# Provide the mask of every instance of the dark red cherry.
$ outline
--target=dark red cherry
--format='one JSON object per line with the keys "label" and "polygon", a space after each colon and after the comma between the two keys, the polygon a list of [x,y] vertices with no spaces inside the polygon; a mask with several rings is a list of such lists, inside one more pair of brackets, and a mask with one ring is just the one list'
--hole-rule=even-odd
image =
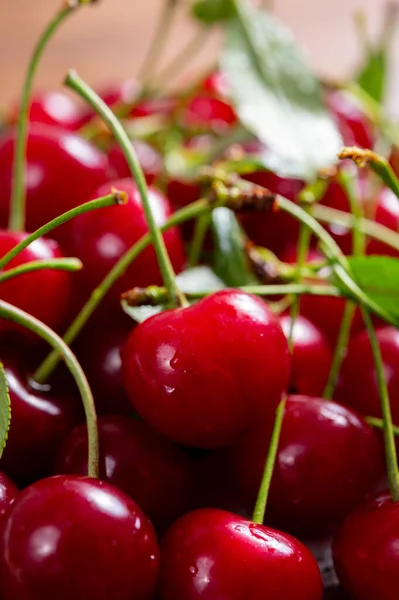
{"label": "dark red cherry", "polygon": [[161,566],[159,584],[159,600],[219,600],[223,599],[262,600],[269,598],[275,600],[322,600],[322,585],[320,572],[317,564],[309,550],[298,541],[288,535],[241,518],[231,513],[215,509],[204,509],[187,514],[175,523],[168,532],[161,545]]}
{"label": "dark red cherry", "polygon": [[[132,144],[137,154],[137,156],[143,170],[148,185],[151,185],[158,178],[162,171],[162,159],[159,153],[151,146],[144,141],[134,140]],[[131,178],[131,173],[121,148],[119,145],[115,144],[109,149],[108,156],[112,168],[113,168],[118,178]]]}
{"label": "dark red cherry", "polygon": [[153,528],[138,506],[127,496],[109,484],[95,479],[72,476],[60,476],[41,480],[23,491],[8,513],[0,535],[0,581],[3,600],[70,600],[74,598],[78,600],[151,600],[156,582],[158,567],[158,546]]}
{"label": "dark red cherry", "polygon": [[[72,97],[61,91],[48,91],[35,94],[32,99],[30,105],[29,119],[30,123],[40,123],[46,125],[54,126],[71,131],[78,131],[87,121],[87,117],[81,105]],[[18,116],[18,110],[17,108],[12,116],[12,122],[15,123]]]}
{"label": "dark red cherry", "polygon": [[233,107],[225,101],[217,98],[199,94],[190,101],[183,116],[184,126],[195,129],[209,129],[217,131],[225,131],[238,120]]}
{"label": "dark red cherry", "polygon": [[[355,412],[335,402],[307,396],[290,396],[287,402],[278,452],[268,503],[266,518],[272,524],[304,539],[320,538],[328,535],[357,504],[373,489],[383,475],[383,460],[378,439],[373,429]],[[229,475],[236,484],[239,496],[246,501],[246,506],[250,511],[254,506],[261,480],[269,445],[271,425],[267,424],[252,431],[236,446],[229,451]]]}
{"label": "dark red cherry", "polygon": [[9,508],[15,500],[19,494],[19,490],[15,484],[11,480],[8,476],[1,472],[0,473],[0,523],[2,522],[6,515]]}
{"label": "dark red cherry", "polygon": [[[97,189],[93,197],[109,194],[113,188],[125,191],[130,199],[125,206],[114,206],[91,212],[77,218],[71,223],[69,240],[66,245],[70,254],[81,259],[85,267],[81,280],[82,290],[89,292],[101,281],[121,256],[148,231],[140,195],[132,179],[126,179],[111,182]],[[113,288],[111,298],[118,305],[120,293],[136,286],[147,286],[153,284],[158,284],[162,281],[154,248],[150,246],[138,256]],[[184,250],[178,229],[174,227],[164,234],[166,247],[176,273],[181,270],[185,262]],[[157,189],[149,189],[149,200],[157,225],[162,226],[171,214],[171,208],[166,198]]]}
{"label": "dark red cherry", "polygon": [[326,99],[328,107],[341,133],[345,145],[350,146],[359,146],[363,148],[373,148],[374,142],[374,137],[371,123],[363,111],[354,97],[347,92],[340,90],[332,90],[328,92]]}
{"label": "dark red cherry", "polygon": [[[28,167],[27,172],[27,204],[26,227],[28,231],[33,231],[58,215],[90,199],[98,186],[109,180],[110,170],[107,157],[98,149],[82,138],[70,132],[36,123],[30,126],[27,148]],[[14,150],[15,133],[11,132],[0,140],[0,222],[4,227],[7,223],[11,190],[11,179]],[[53,231],[51,235],[58,241],[65,238],[69,226],[66,225]]]}
{"label": "dark red cherry", "polygon": [[[2,299],[34,316],[45,323],[53,329],[59,328],[70,314],[70,304],[73,292],[72,279],[71,273],[65,271],[50,269],[44,269],[17,276],[0,284],[0,295]],[[33,261],[54,259],[64,257],[57,242],[49,239],[39,238],[31,244],[18,255],[5,267],[5,271]],[[22,233],[0,230],[0,257],[4,256],[21,241],[26,238],[27,233]],[[0,319],[0,331],[16,329],[14,324],[5,320]]]}
{"label": "dark red cherry", "polygon": [[[399,232],[399,201],[395,194],[388,188],[383,188],[377,197],[376,212],[375,210],[374,220],[378,223],[396,232]],[[398,252],[394,249],[380,241],[371,238],[367,248],[367,254],[371,255],[375,254],[380,255],[388,255],[398,257]]]}
{"label": "dark red cherry", "polygon": [[[380,403],[373,357],[367,332],[363,331],[357,334],[351,341],[348,348],[347,354],[342,366],[335,397],[341,402],[351,407],[365,415],[381,417]],[[399,357],[399,331],[392,327],[386,326],[377,330],[377,335],[383,360],[385,374],[390,398],[393,420],[399,426],[399,373],[398,369]]]}
{"label": "dark red cherry", "polygon": [[26,372],[24,379],[19,368],[2,355],[5,365],[11,403],[12,420],[6,446],[0,461],[0,467],[20,485],[24,485],[47,475],[53,471],[55,459],[60,447],[80,418],[80,399],[76,391],[76,396],[64,395],[58,390],[50,391],[35,389],[28,384]]}
{"label": "dark red cherry", "polygon": [[[303,316],[298,316],[295,322],[293,330],[293,350],[291,364],[291,370],[289,388],[292,393],[305,394],[313,396],[322,395],[327,381],[331,365],[332,356],[330,347],[327,340],[321,330]],[[291,319],[289,315],[285,315],[280,318],[280,323],[287,338],[289,337],[291,328]]]}
{"label": "dark red cherry", "polygon": [[170,310],[151,317],[134,329],[123,350],[122,356],[125,384],[130,400],[137,411],[148,423],[165,436],[185,445],[205,448],[227,445],[262,417],[272,415],[288,382],[289,360],[287,343],[277,318],[262,300],[238,290],[224,290],[211,295],[189,308]]}
{"label": "dark red cherry", "polygon": [[369,499],[348,517],[336,535],[333,546],[334,562],[337,573],[343,587],[352,600],[396,600],[398,596],[399,576],[399,560],[397,551],[399,544],[399,503],[393,503],[388,493],[383,492]]}
{"label": "dark red cherry", "polygon": [[[99,418],[99,426],[101,461],[101,477],[133,498],[160,531],[163,531],[192,506],[194,483],[193,463],[181,449],[157,434],[147,425],[137,420],[116,416],[107,416]],[[58,463],[58,473],[87,474],[87,427],[83,425],[75,429],[66,441],[61,451]]]}

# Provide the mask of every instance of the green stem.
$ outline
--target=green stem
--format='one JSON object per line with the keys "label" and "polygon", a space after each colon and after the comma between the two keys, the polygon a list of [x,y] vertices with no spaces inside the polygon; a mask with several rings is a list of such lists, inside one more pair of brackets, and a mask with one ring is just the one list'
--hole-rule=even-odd
{"label": "green stem", "polygon": [[88,475],[92,477],[99,477],[99,446],[97,424],[97,419],[94,401],[88,382],[84,373],[75,356],[70,349],[60,337],[48,327],[40,321],[21,310],[1,300],[0,301],[0,317],[7,319],[24,327],[37,334],[56,350],[63,358],[75,381],[80,392],[82,399],[86,416],[88,433],[88,452],[89,456],[88,465]]}
{"label": "green stem", "polygon": [[399,502],[399,474],[395,441],[389,395],[384,372],[384,365],[378,340],[372,320],[367,310],[362,306],[362,314],[365,323],[371,346],[376,372],[380,399],[383,422],[383,428],[385,451],[389,486],[391,495],[393,502]]}
{"label": "green stem", "polygon": [[211,210],[209,212],[202,214],[196,221],[193,239],[192,241],[188,258],[188,267],[194,267],[199,263],[201,256],[205,239],[211,222]]}
{"label": "green stem", "polygon": [[175,274],[160,230],[156,223],[151,207],[148,195],[148,189],[144,175],[135,151],[128,136],[123,127],[111,110],[91,88],[74,72],[70,70],[65,81],[66,85],[79,94],[104,121],[121,147],[132,176],[136,183],[140,194],[147,223],[152,238],[164,284],[168,291],[170,301],[173,305],[184,306],[186,302],[176,283]]}
{"label": "green stem", "polygon": [[33,242],[39,238],[47,234],[55,228],[80,215],[96,209],[107,207],[117,204],[124,204],[127,200],[126,193],[116,191],[103,197],[90,201],[75,208],[57,217],[27,236],[0,259],[0,270],[4,268],[8,263]]}
{"label": "green stem", "polygon": [[[364,418],[366,422],[373,427],[382,430],[384,429],[384,421],[381,419],[373,417],[368,416]],[[393,425],[392,429],[394,433],[395,437],[399,437],[399,427]]]}
{"label": "green stem", "polygon": [[[107,293],[118,279],[126,270],[134,259],[151,244],[152,240],[151,234],[149,232],[139,240],[123,255],[109,272],[104,279],[94,291],[64,335],[64,340],[66,344],[71,345]],[[202,213],[209,210],[209,206],[207,201],[202,199],[180,210],[173,214],[161,229],[163,232],[190,219],[198,217]],[[54,349],[47,357],[39,367],[34,375],[34,379],[40,383],[44,383],[49,377],[56,367],[60,359],[60,355],[58,351]]]}
{"label": "green stem", "polygon": [[59,270],[75,272],[83,268],[83,264],[78,258],[55,258],[53,259],[31,261],[20,265],[16,267],[0,273],[0,284],[17,276],[40,270],[47,269]]}
{"label": "green stem", "polygon": [[50,22],[41,36],[32,54],[28,67],[22,91],[20,109],[17,126],[14,158],[12,174],[12,188],[11,205],[9,223],[9,229],[16,231],[20,231],[24,230],[26,194],[26,154],[29,114],[29,110],[30,98],[34,79],[38,65],[45,49],[49,41],[67,17],[77,8],[78,4],[71,1],[59,11],[56,15]]}
{"label": "green stem", "polygon": [[349,341],[351,324],[356,310],[356,305],[350,301],[346,301],[345,308],[341,322],[337,341],[335,346],[334,353],[328,378],[324,391],[323,397],[327,399],[332,399],[334,392],[336,383],[343,360],[345,357],[346,349]]}
{"label": "green stem", "polygon": [[392,191],[399,199],[399,180],[389,163],[384,157],[370,150],[365,149],[344,147],[339,156],[340,159],[352,159],[358,167],[362,167],[369,165],[371,168]]}

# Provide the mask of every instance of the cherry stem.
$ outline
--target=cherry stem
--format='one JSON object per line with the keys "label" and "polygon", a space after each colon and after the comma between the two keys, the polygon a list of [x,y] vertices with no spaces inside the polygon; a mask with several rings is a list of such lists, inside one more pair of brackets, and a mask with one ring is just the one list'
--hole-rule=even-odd
{"label": "cherry stem", "polygon": [[5,318],[24,327],[35,333],[55,349],[62,356],[76,383],[81,395],[86,416],[88,433],[88,475],[92,477],[99,477],[99,446],[96,409],[91,391],[86,377],[80,365],[75,356],[70,349],[58,335],[42,322],[23,311],[0,299],[0,317]]}
{"label": "cherry stem", "polygon": [[389,163],[384,157],[370,150],[365,149],[361,149],[357,147],[344,147],[339,156],[340,160],[349,159],[354,161],[357,166],[361,168],[369,165],[371,168],[392,191],[399,199],[399,180]]}
{"label": "cherry stem", "polygon": [[27,144],[30,100],[33,83],[41,57],[48,43],[60,26],[65,20],[78,7],[78,3],[71,2],[61,8],[56,15],[50,22],[42,34],[31,56],[22,90],[20,108],[17,125],[14,157],[12,173],[12,184],[11,205],[9,223],[9,229],[15,231],[23,231],[25,223],[26,185],[26,152]]}
{"label": "cherry stem", "polygon": [[107,195],[83,204],[57,217],[27,236],[6,254],[0,258],[0,269],[3,269],[8,263],[33,242],[39,238],[47,234],[54,229],[79,215],[84,214],[90,211],[111,206],[117,204],[125,204],[127,201],[127,194],[116,190],[112,193]]}
{"label": "cherry stem", "polygon": [[147,54],[140,69],[138,78],[145,88],[148,86],[160,59],[172,26],[179,0],[165,0],[151,44]]}
{"label": "cherry stem", "polygon": [[372,320],[368,311],[363,307],[361,307],[362,314],[366,327],[372,351],[376,371],[378,388],[380,397],[381,410],[383,419],[383,429],[385,452],[389,486],[391,495],[393,502],[399,502],[399,473],[397,457],[390,402],[387,384],[385,377],[383,360],[378,340]]}
{"label": "cherry stem", "polygon": [[[118,279],[126,270],[134,259],[152,243],[152,235],[148,233],[139,240],[123,255],[109,272],[97,288],[94,289],[90,297],[66,332],[63,339],[66,344],[71,345],[107,293]],[[209,210],[209,205],[206,200],[202,199],[175,212],[161,228],[163,232],[190,219],[198,217],[202,213]],[[45,383],[59,363],[60,355],[57,350],[53,350],[47,357],[39,367],[36,372],[33,378],[39,383]]]}
{"label": "cherry stem", "polygon": [[[384,424],[383,420],[375,417],[366,416],[365,419],[366,422],[373,427],[382,430],[384,429]],[[395,437],[399,437],[399,427],[393,425],[393,427],[392,427]]]}
{"label": "cherry stem", "polygon": [[146,219],[156,253],[159,266],[166,289],[167,288],[171,304],[175,306],[185,306],[187,302],[177,286],[173,267],[168,254],[162,234],[155,221],[149,201],[147,184],[135,151],[127,134],[122,125],[112,111],[92,89],[73,71],[69,71],[65,80],[65,84],[76,92],[88,103],[109,128],[122,150],[131,172],[132,177],[135,181],[140,194]]}
{"label": "cherry stem", "polygon": [[52,258],[54,259],[32,261],[20,265],[16,267],[0,273],[0,283],[4,283],[6,281],[18,276],[32,272],[46,269],[59,270],[71,272],[75,272],[81,270],[83,266],[82,262],[76,258]]}
{"label": "cherry stem", "polygon": [[194,267],[199,263],[201,256],[205,239],[211,222],[211,216],[212,212],[210,210],[209,212],[202,214],[196,221],[193,239],[191,245],[188,257],[188,267]]}

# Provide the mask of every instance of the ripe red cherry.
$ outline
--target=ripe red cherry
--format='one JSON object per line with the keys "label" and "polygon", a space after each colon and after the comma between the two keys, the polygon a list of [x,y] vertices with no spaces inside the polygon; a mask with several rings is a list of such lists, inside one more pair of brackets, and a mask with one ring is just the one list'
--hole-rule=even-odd
{"label": "ripe red cherry", "polygon": [[372,128],[372,124],[359,106],[355,98],[345,91],[339,90],[331,90],[326,97],[328,107],[341,133],[345,145],[350,146],[359,146],[363,148],[373,148],[374,142]]}
{"label": "ripe red cherry", "polygon": [[262,417],[272,415],[288,382],[289,362],[287,342],[276,317],[262,300],[238,290],[224,290],[209,296],[190,308],[170,310],[151,317],[134,329],[123,350],[122,357],[125,384],[130,400],[139,414],[159,432],[177,442],[191,446],[208,448],[227,445]]}
{"label": "ripe red cherry", "polygon": [[[178,447],[161,437],[145,424],[139,421],[116,416],[108,416],[99,418],[99,428],[101,459],[101,477],[134,499],[159,530],[163,531],[192,506],[194,482],[193,477],[194,466],[188,456]],[[61,451],[58,463],[58,473],[87,474],[87,433],[86,426],[82,425],[76,428],[66,441]]]}
{"label": "ripe red cherry", "polygon": [[[70,254],[81,259],[85,267],[81,280],[82,289],[90,292],[105,276],[121,256],[126,251],[148,231],[140,195],[134,182],[130,178],[111,182],[95,190],[94,197],[108,194],[114,188],[124,191],[128,194],[129,202],[124,206],[113,206],[81,215],[72,222],[67,247]],[[131,287],[158,284],[162,281],[154,249],[152,246],[146,249],[131,265],[112,289],[112,300],[118,304],[120,294]],[[178,229],[174,227],[164,234],[166,247],[176,272],[181,270],[185,262],[183,246]],[[171,214],[171,208],[166,198],[157,189],[149,189],[149,200],[157,225],[162,226]]]}
{"label": "ripe red cherry", "polygon": [[[27,312],[45,323],[54,330],[64,323],[70,312],[70,303],[73,291],[71,273],[59,270],[45,269],[22,275],[0,284],[0,294],[2,299]],[[30,262],[64,257],[56,241],[43,238],[39,238],[31,244],[18,255],[5,267],[5,271]],[[0,257],[4,256],[21,241],[26,238],[27,234],[15,232],[0,230]],[[18,328],[13,323],[0,319],[0,331]]]}
{"label": "ripe red cherry", "polygon": [[1,360],[5,361],[6,374],[11,403],[12,421],[5,449],[0,461],[1,468],[19,484],[24,485],[52,473],[57,454],[63,442],[77,423],[80,416],[79,396],[74,397],[63,395],[57,390],[52,393],[33,389],[24,379],[20,371],[13,362],[3,356]]}
{"label": "ripe red cherry", "polygon": [[[162,159],[159,153],[151,146],[144,141],[134,140],[132,144],[137,154],[137,156],[143,170],[148,185],[150,185],[158,178],[162,171]],[[131,178],[131,173],[121,148],[119,145],[115,144],[109,149],[108,156],[112,168],[113,168],[118,178]]]}
{"label": "ripe red cherry", "polygon": [[[40,124],[34,124],[30,126],[27,148],[28,167],[27,172],[27,204],[26,227],[28,231],[33,231],[58,215],[90,199],[95,189],[109,179],[110,171],[107,157],[95,147],[75,134]],[[0,141],[0,223],[6,227],[8,217],[11,192],[11,179],[14,151],[15,133],[11,132]],[[66,236],[67,225],[53,231],[51,235],[59,242]]]}
{"label": "ripe red cherry", "polygon": [[226,79],[221,71],[214,71],[204,79],[201,86],[204,91],[211,94],[215,96],[224,97],[228,97],[230,93],[230,87]]}
{"label": "ripe red cherry", "polygon": [[298,541],[288,535],[241,518],[231,513],[214,509],[204,509],[188,514],[175,523],[165,536],[161,548],[161,565],[159,585],[159,600],[213,600],[230,599],[263,600],[267,598],[275,600],[322,600],[322,585],[320,572],[316,562],[309,550]]}
{"label": "ripe red cherry", "polygon": [[16,486],[4,473],[0,472],[0,523],[2,522],[6,515],[9,508],[19,494],[19,490]]}
{"label": "ripe red cherry", "polygon": [[[349,345],[346,357],[343,363],[336,392],[336,398],[341,402],[351,407],[365,415],[381,417],[380,403],[374,364],[370,343],[366,332],[361,332],[354,337]],[[397,368],[399,359],[399,331],[392,327],[386,326],[376,331],[384,364],[384,370],[391,402],[392,416],[395,424],[399,425],[399,373]]]}
{"label": "ripe red cherry", "polygon": [[209,129],[222,132],[226,130],[237,121],[237,117],[231,105],[221,99],[200,94],[194,97],[189,103],[183,117],[183,122],[186,127],[197,129]]}
{"label": "ripe red cherry", "polygon": [[72,598],[90,600],[150,600],[155,587],[158,567],[158,546],[152,526],[136,504],[127,496],[109,484],[94,479],[72,476],[59,476],[39,481],[23,491],[8,513],[0,537],[0,579],[3,600],[54,600],[68,600]]}
{"label": "ripe red cherry", "polygon": [[[298,316],[295,322],[293,330],[293,350],[291,364],[291,370],[289,388],[291,393],[306,394],[313,396],[317,396],[322,394],[328,378],[332,359],[330,347],[322,331],[303,316]],[[291,319],[289,315],[285,315],[280,318],[280,323],[288,340],[291,327]]]}
{"label": "ripe red cherry", "polygon": [[[29,119],[30,123],[40,123],[46,125],[54,126],[71,131],[78,131],[87,121],[87,117],[82,107],[78,104],[74,98],[61,91],[49,91],[35,94],[32,99],[30,105]],[[16,122],[19,110],[19,107],[12,116],[12,122]]]}
{"label": "ripe red cherry", "polygon": [[[287,402],[276,464],[269,497],[266,519],[275,526],[306,539],[316,539],[328,535],[357,504],[373,489],[383,475],[383,461],[378,439],[373,429],[355,412],[337,403],[307,396],[290,396]],[[246,503],[247,510],[253,508],[261,480],[270,439],[270,424],[251,431],[237,446],[228,451],[229,477],[236,483],[239,495]]]}
{"label": "ripe red cherry", "polygon": [[[378,196],[374,220],[378,223],[383,225],[396,232],[399,230],[399,204],[398,199],[394,193],[388,188],[383,188],[383,189]],[[394,249],[380,241],[373,239],[368,243],[367,254],[388,255],[396,257],[398,256],[398,252]]]}
{"label": "ripe red cherry", "polygon": [[388,493],[381,493],[366,502],[348,517],[338,532],[333,545],[334,563],[339,578],[344,589],[353,600],[396,600],[398,596],[399,577],[398,556],[397,550],[399,542],[399,504],[393,503]]}

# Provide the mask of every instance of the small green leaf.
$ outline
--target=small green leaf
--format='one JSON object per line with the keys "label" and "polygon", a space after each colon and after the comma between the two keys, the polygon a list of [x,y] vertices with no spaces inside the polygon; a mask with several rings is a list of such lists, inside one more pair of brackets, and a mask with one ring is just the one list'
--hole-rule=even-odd
{"label": "small green leaf", "polygon": [[212,214],[212,228],[214,240],[214,269],[218,276],[229,286],[241,286],[256,283],[256,279],[251,272],[244,249],[243,238],[243,234],[239,224],[234,213],[229,209],[222,207],[214,210]]}
{"label": "small green leaf", "polygon": [[197,0],[192,7],[192,13],[195,18],[205,25],[212,25],[216,23],[230,19],[234,14],[234,7],[231,0]]}
{"label": "small green leaf", "polygon": [[255,134],[267,147],[262,159],[267,167],[281,175],[311,180],[319,170],[337,162],[337,153],[342,145],[342,140],[324,105],[320,85],[310,70],[290,32],[269,15],[239,0],[234,0],[238,14],[227,23],[227,36],[221,62],[222,70],[231,88],[233,101],[242,124]]}
{"label": "small green leaf", "polygon": [[369,50],[364,67],[362,69],[358,75],[356,80],[360,87],[379,103],[383,101],[385,93],[388,73],[388,66],[387,53],[385,48],[374,48]]}
{"label": "small green leaf", "polygon": [[11,406],[6,376],[3,364],[0,361],[0,458],[4,450],[6,443],[10,426],[11,414]]}

